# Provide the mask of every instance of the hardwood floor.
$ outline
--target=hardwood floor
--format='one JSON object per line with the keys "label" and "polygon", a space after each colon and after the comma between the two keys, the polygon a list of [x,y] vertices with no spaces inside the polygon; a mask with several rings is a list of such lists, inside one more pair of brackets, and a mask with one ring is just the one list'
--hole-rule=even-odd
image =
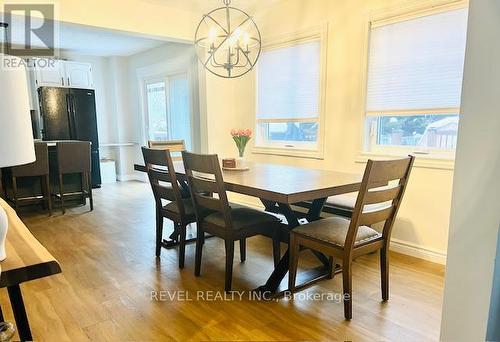
{"label": "hardwood floor", "polygon": [[[181,271],[177,266],[177,249],[162,250],[161,260],[154,257],[154,204],[149,185],[138,181],[106,185],[94,192],[95,210],[88,213],[88,206],[69,209],[64,216],[57,209],[51,218],[43,213],[21,215],[27,226],[39,240],[60,262],[63,274],[26,283],[21,286],[25,301],[34,339],[42,341],[207,340],[374,340],[417,341],[438,340],[444,278],[444,266],[397,254],[391,254],[391,274],[390,301],[381,303],[379,265],[377,253],[356,259],[353,266],[353,320],[348,322],[343,319],[343,305],[330,300],[325,294],[340,294],[342,281],[339,274],[332,280],[322,282],[300,293],[302,298],[307,294],[323,294],[323,300],[300,298],[268,302],[249,299],[246,292],[241,301],[236,294],[235,300],[196,300],[197,295],[213,296],[224,287],[224,248],[221,239],[206,239],[201,278],[194,277],[194,244],[186,246],[186,267]],[[233,289],[237,291],[249,290],[263,283],[273,269],[271,242],[267,239],[258,237],[247,240],[247,262],[239,263],[239,252],[234,263]],[[0,292],[0,301],[6,320],[14,321],[5,289]],[[315,263],[314,258],[301,257],[301,267]]]}

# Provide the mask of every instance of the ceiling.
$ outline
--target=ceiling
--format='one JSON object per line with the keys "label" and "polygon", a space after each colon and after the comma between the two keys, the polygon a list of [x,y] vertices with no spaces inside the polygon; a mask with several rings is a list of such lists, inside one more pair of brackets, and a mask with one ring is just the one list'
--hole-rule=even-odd
{"label": "ceiling", "polygon": [[[127,56],[168,43],[165,41],[148,37],[143,37],[126,32],[121,32],[86,26],[67,23],[59,23],[59,33],[56,37],[55,48],[72,53],[91,56]],[[147,2],[152,2],[179,9],[198,13],[201,15],[215,8],[224,6],[222,0],[141,0]],[[232,0],[231,5],[249,11],[254,11],[264,6],[268,6],[284,0]],[[23,30],[16,30],[16,26],[23,27],[25,21],[14,18],[10,29],[12,33],[12,44],[17,45],[24,44]],[[32,42],[32,46],[45,47],[41,41],[37,44],[36,39]]]}
{"label": "ceiling", "polygon": [[[129,33],[67,23],[59,23],[59,34],[56,33],[55,48],[71,53],[92,56],[101,56],[105,57],[114,56],[127,56],[165,44],[166,42],[159,39],[154,39],[142,37]],[[23,25],[23,21],[14,19],[10,28],[12,35],[11,44],[18,45],[24,44],[23,30],[16,30],[16,25]],[[43,42],[34,40],[31,45],[38,47],[44,47]]]}
{"label": "ceiling", "polygon": [[[196,12],[203,14],[209,11],[218,7],[223,7],[223,0],[144,0],[147,1],[153,1],[166,4],[167,5],[176,8],[189,11]],[[255,9],[259,7],[265,6],[269,6],[273,4],[284,0],[231,0],[231,6],[243,9]]]}

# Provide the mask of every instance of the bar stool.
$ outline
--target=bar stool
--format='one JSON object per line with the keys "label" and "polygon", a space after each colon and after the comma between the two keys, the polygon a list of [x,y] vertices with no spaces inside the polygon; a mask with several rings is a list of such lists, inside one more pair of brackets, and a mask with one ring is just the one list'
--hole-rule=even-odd
{"label": "bar stool", "polygon": [[[13,196],[12,200],[14,204],[16,211],[18,210],[20,204],[24,203],[29,204],[39,202],[44,202],[49,212],[50,216],[52,213],[52,205],[50,188],[49,175],[48,148],[46,143],[41,143],[37,142],[35,145],[35,154],[36,158],[35,162],[29,164],[13,167],[11,169],[12,178]],[[18,194],[17,182],[18,178],[23,178],[25,177],[37,177],[40,179],[41,195],[33,197],[19,197]]]}
{"label": "bar stool", "polygon": [[[64,215],[65,213],[64,198],[68,196],[80,196],[84,198],[88,198],[90,203],[90,210],[93,211],[93,201],[91,179],[91,143],[87,141],[65,141],[65,142],[56,142],[57,159],[59,186],[59,194],[55,195],[60,198],[62,211]],[[63,174],[80,174],[82,183],[81,192],[75,193],[65,193],[63,187]]]}

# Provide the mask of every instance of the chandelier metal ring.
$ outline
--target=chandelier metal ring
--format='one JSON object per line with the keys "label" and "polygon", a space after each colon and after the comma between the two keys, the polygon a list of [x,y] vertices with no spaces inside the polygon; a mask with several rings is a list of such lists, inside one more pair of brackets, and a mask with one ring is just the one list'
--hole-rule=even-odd
{"label": "chandelier metal ring", "polygon": [[[253,18],[241,9],[230,6],[231,0],[223,0],[225,7],[220,7],[213,10],[203,16],[196,29],[195,38],[196,53],[203,66],[214,75],[225,78],[235,78],[243,76],[252,70],[260,56],[261,50],[261,34]],[[236,19],[237,25],[232,24]]]}

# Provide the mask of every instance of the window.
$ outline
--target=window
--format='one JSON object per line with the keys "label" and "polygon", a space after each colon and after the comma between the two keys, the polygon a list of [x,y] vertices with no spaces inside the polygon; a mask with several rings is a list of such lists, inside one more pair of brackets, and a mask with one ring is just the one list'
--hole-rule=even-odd
{"label": "window", "polygon": [[180,74],[163,78],[151,79],[144,82],[145,86],[146,129],[147,139],[156,141],[167,140],[185,140],[187,150],[192,148],[191,117],[188,74]]}
{"label": "window", "polygon": [[158,82],[146,83],[146,97],[147,103],[148,125],[148,140],[168,140],[167,107],[166,84],[165,80]]}
{"label": "window", "polygon": [[367,89],[366,150],[373,152],[385,152],[396,150],[434,154],[453,154],[456,145],[465,52],[467,17],[467,9],[460,8],[390,23],[371,23]]}
{"label": "window", "polygon": [[288,43],[272,46],[264,50],[260,58],[257,71],[256,139],[255,141],[256,151],[265,152],[273,151],[278,153],[308,156],[318,156],[320,152],[321,139],[322,85],[322,36],[320,34]]}

